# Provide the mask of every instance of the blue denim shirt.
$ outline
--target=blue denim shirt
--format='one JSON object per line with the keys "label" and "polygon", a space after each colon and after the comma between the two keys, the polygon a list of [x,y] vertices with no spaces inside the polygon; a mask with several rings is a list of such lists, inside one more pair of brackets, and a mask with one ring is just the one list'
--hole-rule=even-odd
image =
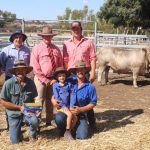
{"label": "blue denim shirt", "polygon": [[53,84],[53,94],[55,99],[60,101],[61,108],[68,107],[70,104],[70,98],[71,84],[67,82],[65,82],[65,84],[63,86],[58,83],[60,82],[57,82]]}
{"label": "blue denim shirt", "polygon": [[3,48],[0,54],[0,63],[2,66],[2,70],[5,71],[5,75],[11,77],[12,77],[11,73],[8,72],[8,69],[13,67],[15,61],[20,60],[24,60],[24,61],[28,66],[30,62],[30,52],[29,48],[25,47],[27,46],[22,45],[20,49],[18,51],[15,47],[14,44],[12,44],[8,46],[4,48]]}
{"label": "blue denim shirt", "polygon": [[[1,91],[0,98],[6,101],[8,101],[17,105],[22,105],[26,102],[34,102],[34,98],[37,96],[37,92],[36,87],[33,81],[30,79],[26,77],[26,83],[24,87],[21,87],[17,80],[16,81],[16,77],[15,76],[11,78],[5,82],[3,86]],[[17,110],[6,109],[7,114],[12,117],[18,116],[21,115],[21,112]]]}
{"label": "blue denim shirt", "polygon": [[75,95],[76,95],[76,106],[82,107],[87,105],[90,104],[95,104],[96,106],[97,101],[97,97],[96,90],[93,84],[91,84],[88,80],[84,80],[86,81],[80,86],[82,87],[78,88],[78,85],[76,77],[72,77],[74,78],[71,78],[70,77],[69,82],[71,82],[73,87],[72,88],[71,96],[72,94]]}

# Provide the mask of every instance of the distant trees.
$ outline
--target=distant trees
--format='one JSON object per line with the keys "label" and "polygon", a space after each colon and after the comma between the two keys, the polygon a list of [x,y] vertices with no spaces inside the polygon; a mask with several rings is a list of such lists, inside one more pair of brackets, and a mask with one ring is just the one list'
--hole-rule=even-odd
{"label": "distant trees", "polygon": [[149,28],[150,26],[150,10],[149,12],[150,6],[150,0],[106,0],[106,1],[102,7],[101,7],[99,12],[97,14],[97,18],[98,16],[99,20],[103,20],[103,19],[107,21],[108,22],[112,23],[114,26],[115,27],[123,26],[126,27],[136,27],[141,26],[144,28]]}
{"label": "distant trees", "polygon": [[2,28],[6,27],[7,24],[15,20],[16,18],[16,14],[14,14],[10,12],[0,10],[0,20],[1,18],[0,23],[0,28]]}
{"label": "distant trees", "polygon": [[[96,19],[94,12],[94,10],[89,10],[88,6],[86,4],[83,8],[84,9],[75,9],[71,10],[68,6],[65,10],[65,14],[61,16],[57,16],[57,19],[60,20],[77,20],[86,21],[84,22],[89,21],[95,21]],[[70,27],[68,23],[66,22],[62,22],[64,21],[60,22],[58,26],[62,29],[70,29]],[[88,30],[93,29],[93,24],[91,24],[90,22],[86,24],[85,27],[86,28],[90,29]]]}

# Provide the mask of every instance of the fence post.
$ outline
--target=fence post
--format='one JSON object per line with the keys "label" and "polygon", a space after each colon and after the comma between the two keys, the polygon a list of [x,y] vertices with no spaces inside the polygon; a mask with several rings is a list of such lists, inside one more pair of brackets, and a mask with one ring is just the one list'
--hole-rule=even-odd
{"label": "fence post", "polygon": [[22,32],[25,33],[25,22],[23,18],[22,21]]}
{"label": "fence post", "polygon": [[95,26],[94,35],[94,40],[95,50],[97,53],[97,22],[95,20],[95,24],[94,22]]}

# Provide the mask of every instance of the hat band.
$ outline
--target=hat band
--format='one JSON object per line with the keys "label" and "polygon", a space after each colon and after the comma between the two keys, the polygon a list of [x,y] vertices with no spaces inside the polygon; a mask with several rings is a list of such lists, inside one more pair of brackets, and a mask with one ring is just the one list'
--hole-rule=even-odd
{"label": "hat band", "polygon": [[22,66],[27,66],[23,63],[19,63],[14,65],[15,67]]}

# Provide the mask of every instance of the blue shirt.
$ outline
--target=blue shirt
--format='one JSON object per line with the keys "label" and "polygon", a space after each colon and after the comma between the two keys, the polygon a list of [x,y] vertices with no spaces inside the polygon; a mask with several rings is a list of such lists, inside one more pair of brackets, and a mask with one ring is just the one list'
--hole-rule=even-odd
{"label": "blue shirt", "polygon": [[5,75],[11,77],[12,77],[11,73],[8,72],[8,69],[13,67],[15,61],[20,60],[24,60],[24,61],[28,66],[30,62],[30,52],[29,48],[28,48],[25,46],[23,44],[19,50],[15,48],[14,44],[12,44],[2,49],[0,56],[0,63],[2,66],[2,70],[5,71]]}
{"label": "blue shirt", "polygon": [[96,105],[97,101],[97,97],[96,90],[93,84],[92,84],[87,80],[85,80],[85,81],[81,86],[79,89],[78,86],[77,79],[76,78],[72,78],[68,80],[72,83],[73,88],[72,86],[72,88],[71,97],[75,97],[76,95],[76,106],[83,107],[89,104],[93,104]]}
{"label": "blue shirt", "polygon": [[[5,82],[3,86],[1,91],[0,98],[15,104],[18,105],[23,105],[24,103],[33,102],[34,102],[34,98],[37,96],[37,92],[36,87],[33,81],[30,79],[26,77],[26,82],[24,86],[25,87],[21,87],[17,80],[15,76],[11,78]],[[8,115],[13,117],[21,115],[21,112],[18,110],[16,110],[6,109]]]}
{"label": "blue shirt", "polygon": [[59,82],[57,82],[53,84],[53,94],[55,99],[60,101],[60,104],[61,108],[68,107],[70,104],[70,98],[71,84],[67,82],[64,83],[64,85],[60,85]]}

